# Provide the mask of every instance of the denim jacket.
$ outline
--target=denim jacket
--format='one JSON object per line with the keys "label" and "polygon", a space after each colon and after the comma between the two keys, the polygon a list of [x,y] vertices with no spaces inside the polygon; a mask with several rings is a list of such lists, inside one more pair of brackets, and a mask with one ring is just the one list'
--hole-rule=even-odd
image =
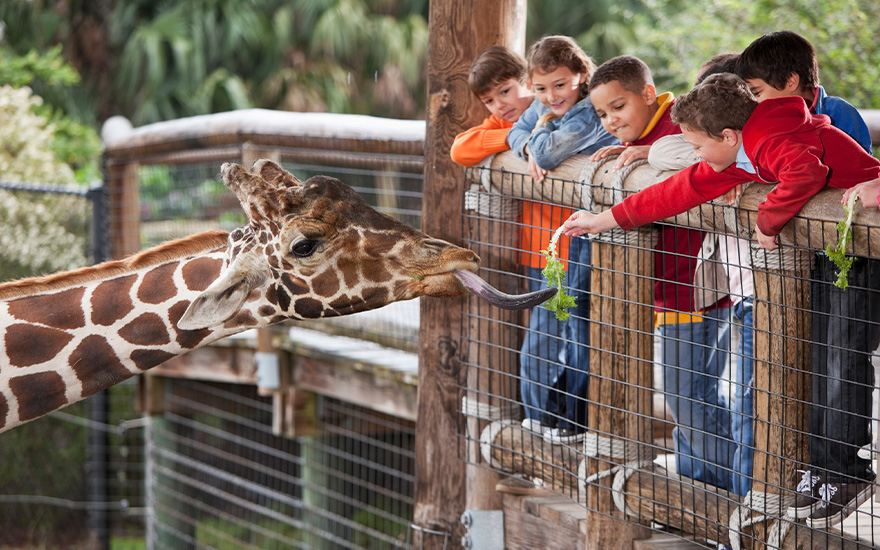
{"label": "denim jacket", "polygon": [[549,108],[537,100],[523,113],[508,134],[508,143],[510,147],[519,158],[526,159],[525,148],[528,144],[530,154],[541,169],[553,169],[566,159],[575,154],[590,154],[605,146],[620,144],[619,140],[611,135],[602,126],[588,96],[577,103],[560,119],[554,120],[545,126],[536,129],[535,125],[541,116],[550,112]]}

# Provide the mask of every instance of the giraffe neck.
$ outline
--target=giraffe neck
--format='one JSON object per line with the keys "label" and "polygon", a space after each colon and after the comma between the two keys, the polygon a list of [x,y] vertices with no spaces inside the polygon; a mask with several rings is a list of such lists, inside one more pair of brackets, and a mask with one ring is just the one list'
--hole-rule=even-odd
{"label": "giraffe neck", "polygon": [[246,329],[266,325],[250,301],[237,316],[221,325],[197,330],[179,330],[176,324],[190,303],[217,278],[227,263],[225,232],[198,235],[120,262],[112,262],[70,273],[0,286],[0,359],[0,432],[85,398],[182,353]]}

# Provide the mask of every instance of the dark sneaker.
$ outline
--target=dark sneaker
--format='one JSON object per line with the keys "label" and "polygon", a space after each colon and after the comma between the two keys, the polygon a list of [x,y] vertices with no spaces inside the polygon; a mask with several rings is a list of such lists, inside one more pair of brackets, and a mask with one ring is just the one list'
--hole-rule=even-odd
{"label": "dark sneaker", "polygon": [[812,515],[819,504],[819,497],[817,493],[818,488],[821,486],[820,481],[824,482],[823,476],[813,474],[810,470],[797,470],[802,473],[802,477],[796,489],[796,498],[794,504],[787,509],[788,515],[798,519],[808,518]]}
{"label": "dark sneaker", "polygon": [[830,483],[826,482],[821,485],[818,491],[819,503],[812,515],[806,521],[807,525],[813,528],[820,529],[828,528],[840,523],[863,503],[870,498],[874,490],[874,484],[869,482],[841,483]]}

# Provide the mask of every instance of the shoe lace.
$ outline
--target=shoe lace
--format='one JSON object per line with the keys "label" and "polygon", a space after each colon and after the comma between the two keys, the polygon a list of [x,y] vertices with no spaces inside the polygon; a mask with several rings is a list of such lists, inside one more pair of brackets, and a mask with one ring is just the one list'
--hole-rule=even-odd
{"label": "shoe lace", "polygon": [[797,486],[796,491],[800,493],[808,493],[812,492],[812,487],[817,483],[819,479],[819,475],[813,475],[810,470],[796,470],[803,474],[801,479]]}
{"label": "shoe lace", "polygon": [[822,484],[819,490],[819,495],[821,499],[820,507],[825,508],[830,502],[834,494],[838,491],[838,487],[834,485],[828,484]]}

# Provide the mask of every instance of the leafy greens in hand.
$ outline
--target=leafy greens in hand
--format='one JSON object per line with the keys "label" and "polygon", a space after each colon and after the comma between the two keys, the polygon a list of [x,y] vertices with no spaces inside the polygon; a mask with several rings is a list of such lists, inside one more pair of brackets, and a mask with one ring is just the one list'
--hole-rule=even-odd
{"label": "leafy greens in hand", "polygon": [[563,286],[565,278],[565,268],[563,262],[559,260],[556,248],[557,242],[562,232],[562,227],[557,229],[546,250],[541,251],[547,258],[547,264],[542,272],[550,287],[557,287],[557,293],[550,299],[544,303],[545,307],[554,313],[558,321],[567,321],[571,314],[567,310],[573,308],[576,302],[576,297],[567,295],[564,291]]}
{"label": "leafy greens in hand", "polygon": [[837,280],[834,284],[839,288],[846,289],[848,286],[847,274],[856,258],[846,256],[846,249],[848,245],[852,240],[852,229],[851,229],[854,213],[854,206],[855,202],[858,198],[858,193],[852,193],[847,203],[844,207],[846,214],[845,219],[837,223],[836,227],[839,234],[839,239],[837,244],[834,248],[830,243],[826,245],[825,253],[835,264],[840,271],[837,272]]}

